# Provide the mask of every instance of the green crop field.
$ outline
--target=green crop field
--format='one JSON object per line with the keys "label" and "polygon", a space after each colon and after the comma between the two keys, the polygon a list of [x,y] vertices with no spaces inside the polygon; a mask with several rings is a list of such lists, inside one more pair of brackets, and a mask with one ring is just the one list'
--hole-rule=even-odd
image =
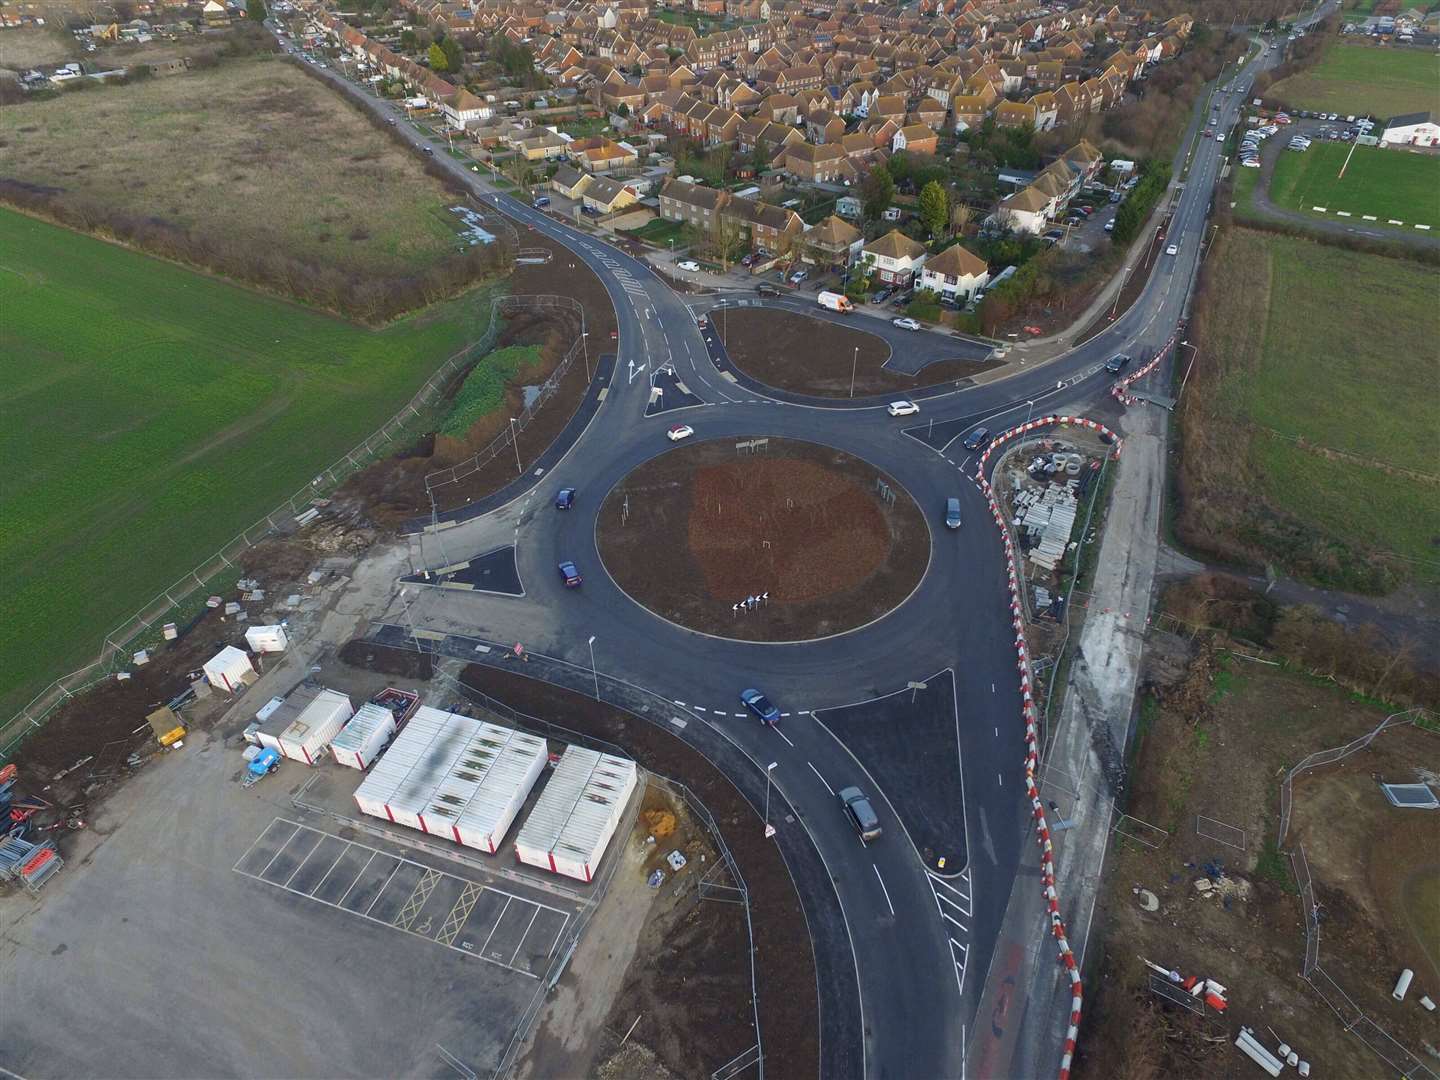
{"label": "green crop field", "polygon": [[[1440,368],[1440,305],[1436,305],[1433,270],[1419,263],[1350,251],[1304,240],[1233,229],[1221,240],[1205,303],[1205,343],[1222,378],[1204,391],[1214,417],[1186,419],[1186,425],[1209,424],[1217,446],[1249,445],[1244,461],[1218,462],[1216,505],[1242,488],[1261,499],[1253,506],[1241,506],[1232,519],[1215,518],[1215,527],[1263,548],[1278,542],[1264,540],[1265,503],[1290,517],[1308,539],[1270,552],[1285,565],[1287,556],[1309,559],[1332,539],[1356,550],[1398,555],[1406,576],[1440,581],[1440,562],[1434,545],[1440,513],[1440,471],[1427,451],[1440,424],[1433,377]],[[1346,584],[1343,568],[1329,573],[1333,584]],[[1187,443],[1192,471],[1198,465],[1193,444]]]}
{"label": "green crop field", "polygon": [[1294,107],[1350,114],[1371,113],[1382,121],[1392,116],[1426,111],[1440,113],[1440,56],[1428,50],[1335,43],[1315,67],[1274,84],[1266,95]]}
{"label": "green crop field", "polygon": [[52,678],[93,660],[106,633],[368,435],[400,408],[443,361],[482,332],[489,312],[488,293],[477,291],[376,333],[7,211],[0,211],[0,410],[0,456],[6,471],[0,498],[0,563],[6,570],[0,614],[0,716],[6,716]]}
{"label": "green crop field", "polygon": [[[1403,228],[1413,230],[1415,223],[1440,228],[1440,158],[1372,147],[1356,147],[1342,179],[1339,174],[1351,147],[1344,143],[1316,143],[1305,153],[1283,152],[1278,159],[1271,182],[1270,196],[1276,204],[1336,221],[1336,211],[1348,211],[1354,224],[1385,227],[1391,219],[1404,222]],[[1364,215],[1374,215],[1376,222],[1364,221]],[[1325,213],[1313,211],[1316,206],[1325,207]]]}

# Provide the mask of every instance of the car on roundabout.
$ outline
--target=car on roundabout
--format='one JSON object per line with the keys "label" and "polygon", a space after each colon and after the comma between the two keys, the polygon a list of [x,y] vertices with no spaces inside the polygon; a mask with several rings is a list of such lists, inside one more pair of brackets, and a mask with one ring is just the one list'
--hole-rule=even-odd
{"label": "car on roundabout", "polygon": [[763,723],[772,727],[777,727],[780,719],[780,713],[778,709],[768,697],[756,688],[748,688],[740,692],[740,700],[747,710]]}
{"label": "car on roundabout", "polygon": [[898,328],[910,331],[917,331],[921,329],[921,324],[915,319],[908,317],[897,317],[892,320],[892,325]]}
{"label": "car on roundabout", "polygon": [[694,430],[690,425],[678,424],[670,427],[666,433],[668,439],[673,442],[677,442],[694,435]]}
{"label": "car on roundabout", "polygon": [[556,496],[554,505],[556,510],[568,510],[573,507],[576,494],[576,488],[561,488]]}
{"label": "car on roundabout", "polygon": [[879,820],[867,796],[858,788],[853,786],[841,789],[837,794],[845,814],[864,844],[878,839],[883,834]]}
{"label": "car on roundabout", "polygon": [[557,569],[566,588],[578,588],[582,583],[582,577],[574,562],[566,560],[559,563]]}
{"label": "car on roundabout", "polygon": [[982,426],[974,430],[963,439],[963,447],[972,452],[981,450],[988,446],[991,440],[991,434],[987,428]]}
{"label": "car on roundabout", "polygon": [[901,417],[919,414],[919,407],[912,401],[901,399],[887,404],[887,412],[892,417]]}

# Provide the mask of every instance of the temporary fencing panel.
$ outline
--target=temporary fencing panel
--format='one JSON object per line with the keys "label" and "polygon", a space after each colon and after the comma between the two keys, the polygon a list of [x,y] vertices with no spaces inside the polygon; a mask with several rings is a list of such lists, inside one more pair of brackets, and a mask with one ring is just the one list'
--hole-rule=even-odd
{"label": "temporary fencing panel", "polygon": [[467,846],[494,854],[548,760],[546,740],[537,736],[425,706],[419,709],[355,793],[357,804],[364,813],[446,838]]}
{"label": "temporary fencing panel", "polygon": [[367,702],[359,708],[331,744],[331,752],[337,763],[362,770],[367,769],[397,730],[394,715],[389,709]]}
{"label": "temporary fencing panel", "polygon": [[584,881],[591,881],[638,780],[635,762],[577,746],[567,747],[551,778],[522,827],[515,843],[515,853],[521,862]]}

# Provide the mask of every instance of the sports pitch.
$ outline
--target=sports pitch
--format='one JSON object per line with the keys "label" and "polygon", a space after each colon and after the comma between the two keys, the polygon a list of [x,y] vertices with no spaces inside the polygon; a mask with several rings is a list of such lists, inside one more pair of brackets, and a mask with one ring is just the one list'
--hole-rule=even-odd
{"label": "sports pitch", "polygon": [[0,444],[7,476],[0,498],[0,564],[7,570],[0,626],[0,721],[52,678],[93,660],[106,633],[388,420],[444,360],[482,332],[489,312],[488,293],[475,292],[375,332],[8,211],[0,211],[0,359],[4,374]]}
{"label": "sports pitch", "polygon": [[1381,121],[1397,115],[1429,111],[1440,113],[1440,58],[1431,50],[1336,43],[1313,68],[1273,84],[1267,95],[1296,108],[1312,109],[1348,114],[1370,113]]}
{"label": "sports pitch", "polygon": [[[1440,159],[1391,149],[1355,147],[1342,178],[1339,173],[1351,149],[1348,143],[1317,143],[1304,153],[1283,152],[1277,160],[1269,192],[1275,204],[1334,220],[1339,211],[1347,212],[1355,225],[1413,229],[1417,223],[1440,228]],[[1390,221],[1401,221],[1402,226],[1390,226]]]}

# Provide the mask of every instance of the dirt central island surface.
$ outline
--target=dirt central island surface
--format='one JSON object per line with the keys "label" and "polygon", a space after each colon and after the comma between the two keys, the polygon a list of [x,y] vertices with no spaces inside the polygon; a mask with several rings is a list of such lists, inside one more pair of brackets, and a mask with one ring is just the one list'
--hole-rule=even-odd
{"label": "dirt central island surface", "polygon": [[757,452],[737,451],[735,439],[690,443],[642,464],[609,493],[598,517],[597,542],[606,570],[635,602],[682,626],[718,636],[753,641],[797,641],[841,633],[877,619],[901,603],[917,587],[929,562],[929,531],[918,505],[890,478],[866,462],[829,447],[773,437]]}

